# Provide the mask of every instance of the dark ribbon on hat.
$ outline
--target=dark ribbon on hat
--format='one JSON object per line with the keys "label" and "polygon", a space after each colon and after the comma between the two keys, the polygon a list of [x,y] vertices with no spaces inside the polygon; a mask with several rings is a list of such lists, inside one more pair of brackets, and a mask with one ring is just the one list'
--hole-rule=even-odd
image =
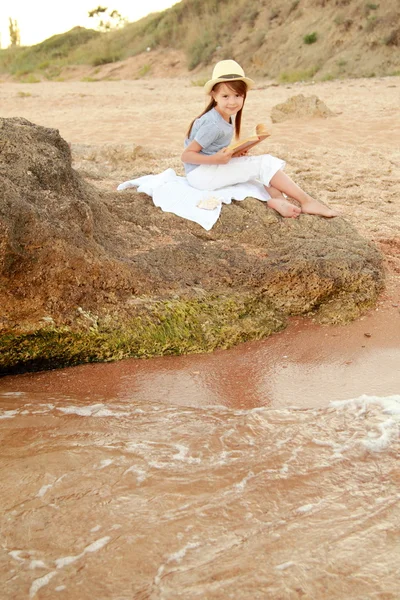
{"label": "dark ribbon on hat", "polygon": [[220,79],[224,78],[225,79],[231,79],[243,77],[243,75],[237,74],[226,74],[228,75],[223,75],[219,77]]}

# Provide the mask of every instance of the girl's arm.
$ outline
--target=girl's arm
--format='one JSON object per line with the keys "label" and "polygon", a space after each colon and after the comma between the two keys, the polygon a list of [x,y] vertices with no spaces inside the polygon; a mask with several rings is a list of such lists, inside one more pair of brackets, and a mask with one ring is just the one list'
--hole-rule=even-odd
{"label": "girl's arm", "polygon": [[181,157],[182,162],[186,163],[195,164],[225,164],[229,162],[232,157],[232,151],[225,148],[216,153],[212,155],[208,155],[200,154],[202,147],[199,143],[194,140],[188,145],[182,154]]}

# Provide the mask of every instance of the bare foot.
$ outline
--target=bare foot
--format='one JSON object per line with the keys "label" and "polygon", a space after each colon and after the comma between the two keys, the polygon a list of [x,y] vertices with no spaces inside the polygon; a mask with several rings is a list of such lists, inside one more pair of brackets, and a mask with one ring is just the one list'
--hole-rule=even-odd
{"label": "bare foot", "polygon": [[282,197],[277,198],[272,198],[268,200],[268,206],[272,208],[278,212],[282,216],[288,218],[297,218],[301,213],[301,209],[289,202]]}
{"label": "bare foot", "polygon": [[301,212],[306,214],[319,215],[324,217],[328,217],[330,218],[338,216],[338,212],[335,211],[324,205],[318,201],[310,198],[310,200],[302,201],[301,206]]}

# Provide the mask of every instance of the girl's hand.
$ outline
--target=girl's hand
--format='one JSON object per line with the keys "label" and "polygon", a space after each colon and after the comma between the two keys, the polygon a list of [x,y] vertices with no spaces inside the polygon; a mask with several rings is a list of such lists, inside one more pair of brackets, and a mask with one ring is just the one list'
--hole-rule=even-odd
{"label": "girl's hand", "polygon": [[246,149],[241,152],[235,154],[235,157],[238,157],[247,156],[248,154],[249,149]]}
{"label": "girl's hand", "polygon": [[231,160],[233,152],[227,148],[223,148],[223,149],[213,155],[213,159],[214,164],[226,164]]}

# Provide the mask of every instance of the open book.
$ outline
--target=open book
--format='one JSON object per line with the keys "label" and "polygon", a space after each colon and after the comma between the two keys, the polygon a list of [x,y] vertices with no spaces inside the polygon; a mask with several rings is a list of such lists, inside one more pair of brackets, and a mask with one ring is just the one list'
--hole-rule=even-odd
{"label": "open book", "polygon": [[271,135],[268,130],[265,124],[257,124],[252,135],[242,140],[240,140],[228,146],[228,149],[233,151],[233,157],[234,157],[240,154],[245,150],[248,150]]}

